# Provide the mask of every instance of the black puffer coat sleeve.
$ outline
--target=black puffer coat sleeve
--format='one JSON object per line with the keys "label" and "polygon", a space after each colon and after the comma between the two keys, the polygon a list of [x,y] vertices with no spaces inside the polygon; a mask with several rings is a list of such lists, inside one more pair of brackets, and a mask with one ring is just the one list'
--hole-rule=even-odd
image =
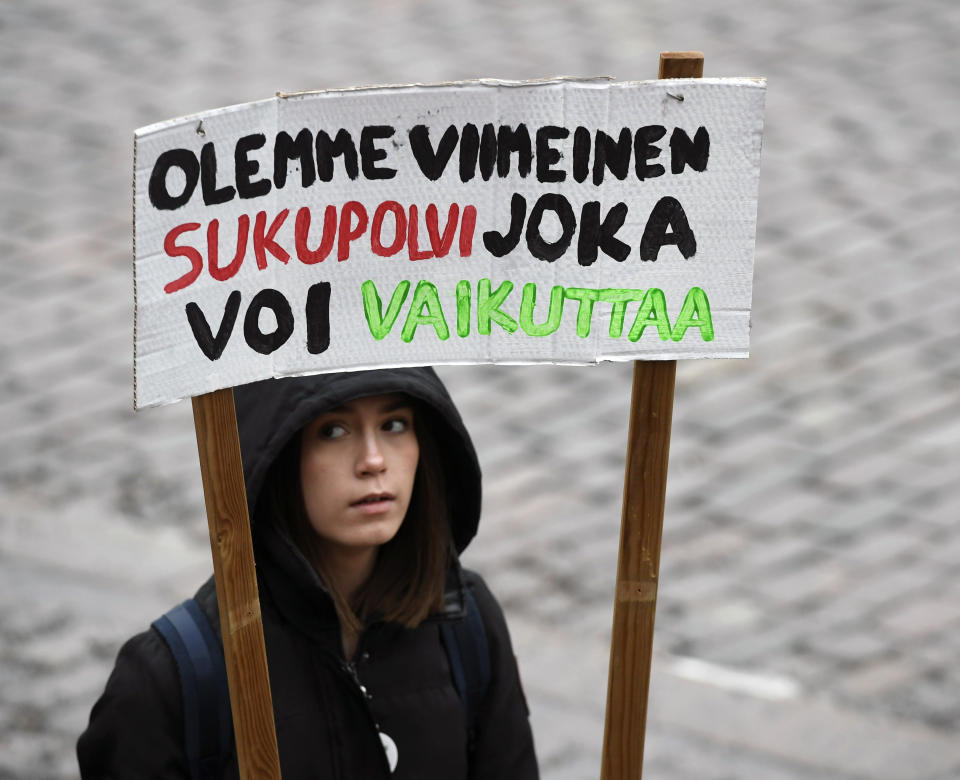
{"label": "black puffer coat sleeve", "polygon": [[93,708],[88,727],[78,740],[77,751],[81,775],[84,780],[187,780],[189,776],[183,742],[183,719],[179,680],[173,659],[164,642],[155,631],[151,630],[133,637],[123,645],[103,694]]}
{"label": "black puffer coat sleeve", "polygon": [[473,768],[470,780],[535,780],[539,777],[527,704],[520,682],[518,670],[507,627],[501,608],[481,577],[474,572],[464,570],[464,580],[472,590],[484,622],[490,652],[492,677],[479,714]]}

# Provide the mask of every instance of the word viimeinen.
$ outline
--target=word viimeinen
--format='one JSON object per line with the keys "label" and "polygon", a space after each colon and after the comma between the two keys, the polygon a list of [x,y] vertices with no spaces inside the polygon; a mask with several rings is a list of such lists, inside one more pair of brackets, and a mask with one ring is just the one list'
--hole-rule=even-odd
{"label": "word viimeinen", "polygon": [[[494,323],[509,334],[521,330],[529,336],[547,337],[560,329],[565,301],[577,301],[576,333],[579,338],[590,337],[595,304],[601,302],[612,304],[607,331],[612,339],[622,337],[629,302],[640,303],[626,337],[633,342],[639,341],[648,326],[654,326],[661,340],[682,341],[690,328],[697,328],[704,343],[714,340],[714,330],[708,297],[701,287],[691,287],[687,292],[679,313],[671,325],[664,292],[660,288],[638,289],[605,288],[601,289],[555,286],[551,288],[546,317],[541,323],[534,322],[538,288],[536,283],[524,283],[517,317],[501,309],[516,286],[510,281],[502,281],[495,290],[489,278],[478,279],[476,290],[476,334],[490,335]],[[419,326],[431,326],[440,340],[450,339],[448,320],[436,284],[421,279],[415,287],[400,334],[401,341],[412,342]],[[368,280],[361,284],[364,312],[371,335],[381,341],[391,332],[410,293],[411,281],[403,280],[394,289],[385,310],[374,281]],[[470,336],[474,305],[471,282],[461,279],[457,284],[452,305],[456,334],[463,339]]]}

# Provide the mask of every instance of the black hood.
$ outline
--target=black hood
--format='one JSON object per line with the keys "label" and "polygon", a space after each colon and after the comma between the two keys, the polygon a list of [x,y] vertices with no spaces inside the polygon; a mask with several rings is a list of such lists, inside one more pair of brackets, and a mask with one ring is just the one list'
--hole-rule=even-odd
{"label": "black hood", "polygon": [[249,512],[252,518],[263,482],[270,466],[293,436],[322,413],[357,398],[390,393],[403,393],[429,407],[433,412],[430,427],[441,455],[446,477],[451,534],[457,551],[461,552],[475,535],[479,521],[481,497],[481,474],[475,450],[458,412],[441,380],[430,366],[325,374],[267,380],[234,388],[234,393]]}

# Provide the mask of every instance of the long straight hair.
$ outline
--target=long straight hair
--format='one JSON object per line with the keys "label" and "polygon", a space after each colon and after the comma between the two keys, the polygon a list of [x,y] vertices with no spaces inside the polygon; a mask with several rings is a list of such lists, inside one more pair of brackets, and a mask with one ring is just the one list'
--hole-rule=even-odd
{"label": "long straight hair", "polygon": [[322,564],[323,540],[310,523],[304,501],[300,475],[302,430],[293,436],[268,471],[255,513],[256,522],[273,522],[288,534],[318,574],[332,598],[342,627],[358,633],[373,618],[396,622],[410,628],[417,626],[429,615],[442,607],[449,557],[450,536],[446,482],[436,441],[431,433],[434,415],[422,405],[414,404],[414,429],[420,446],[411,499],[404,520],[393,538],[380,546],[373,572],[349,602],[337,588]]}

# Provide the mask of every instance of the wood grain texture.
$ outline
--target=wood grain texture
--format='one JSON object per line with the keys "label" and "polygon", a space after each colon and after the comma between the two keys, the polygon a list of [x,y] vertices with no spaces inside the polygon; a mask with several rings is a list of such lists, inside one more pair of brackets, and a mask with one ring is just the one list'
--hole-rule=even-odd
{"label": "wood grain texture", "polygon": [[276,735],[251,537],[232,389],[228,388],[193,398],[193,409],[208,522],[240,773],[242,780],[280,780],[280,772]]}
{"label": "wood grain texture", "polygon": [[662,79],[675,78],[701,78],[703,74],[704,57],[702,52],[694,51],[686,52],[661,52],[660,59],[658,78]]}
{"label": "wood grain texture", "polygon": [[[609,671],[606,715],[601,774],[602,780],[635,780],[642,777],[643,756],[647,706],[652,658],[654,625],[676,370],[676,361],[638,362],[634,366],[623,506]],[[699,78],[703,72],[703,55],[698,52],[663,52],[660,57],[659,78]]]}

